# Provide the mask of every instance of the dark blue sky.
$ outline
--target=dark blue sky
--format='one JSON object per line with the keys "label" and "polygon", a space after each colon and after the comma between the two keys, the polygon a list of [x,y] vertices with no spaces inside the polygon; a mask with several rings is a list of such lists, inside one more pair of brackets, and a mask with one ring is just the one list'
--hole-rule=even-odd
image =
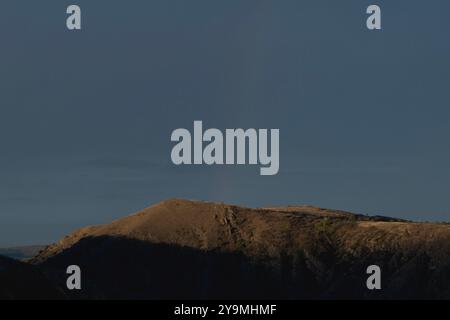
{"label": "dark blue sky", "polygon": [[[448,189],[450,178],[450,32],[450,1],[282,0],[157,0],[109,1],[3,0],[0,8],[0,245],[10,245],[51,242],[80,226],[107,222],[167,198],[177,197],[219,201],[251,206],[305,204],[421,220],[450,220],[450,199]],[[275,176],[260,176],[258,167],[175,167],[170,160],[170,133],[177,128],[191,128],[194,120],[202,120],[205,127],[228,128],[279,128],[281,137],[280,172]],[[82,7],[83,28],[82,32],[68,32],[65,26],[66,6],[76,3]],[[365,25],[366,7],[377,3],[382,9],[382,31],[368,31]]]}

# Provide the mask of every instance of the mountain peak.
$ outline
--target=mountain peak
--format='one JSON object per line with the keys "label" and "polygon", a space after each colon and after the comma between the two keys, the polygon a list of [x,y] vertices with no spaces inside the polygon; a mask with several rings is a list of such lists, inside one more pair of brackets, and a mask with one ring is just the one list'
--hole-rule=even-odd
{"label": "mountain peak", "polygon": [[[371,217],[342,211],[304,206],[271,207],[254,209],[218,203],[171,198],[108,224],[80,229],[44,250],[30,262],[45,269],[55,271],[63,282],[67,265],[76,264],[86,269],[88,287],[84,293],[90,297],[135,298],[193,298],[197,297],[220,298],[237,298],[236,291],[244,298],[277,298],[370,297],[371,293],[364,289],[367,265],[377,264],[382,268],[386,285],[381,293],[387,297],[403,298],[411,296],[421,297],[433,294],[443,297],[450,291],[450,285],[435,293],[432,285],[445,275],[432,270],[450,270],[450,259],[446,253],[450,250],[450,225],[416,223],[384,217]],[[430,288],[410,289],[409,284],[418,282]],[[416,268],[430,270],[417,279]],[[120,265],[120,272],[112,274],[104,270],[114,271],[114,264]],[[115,279],[112,285],[108,279]]]}

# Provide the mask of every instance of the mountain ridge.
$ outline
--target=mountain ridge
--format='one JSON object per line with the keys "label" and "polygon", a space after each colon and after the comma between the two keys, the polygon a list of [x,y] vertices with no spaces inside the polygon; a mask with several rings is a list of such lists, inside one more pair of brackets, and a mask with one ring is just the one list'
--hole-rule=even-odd
{"label": "mountain ridge", "polygon": [[[220,298],[286,298],[290,299],[305,298],[411,298],[450,297],[450,280],[447,272],[450,268],[450,225],[412,222],[388,217],[357,215],[348,212],[303,206],[252,209],[219,203],[176,199],[170,199],[108,224],[83,228],[78,230],[43,250],[29,262],[42,269],[59,284],[63,283],[65,266],[78,263],[84,269],[89,284],[82,296],[90,298]],[[366,268],[374,263],[383,269],[384,286],[382,291],[369,291],[366,287]],[[181,274],[176,266],[184,266]],[[167,284],[172,284],[173,289],[167,290]],[[188,281],[188,275],[197,281]],[[114,277],[116,284],[108,283]]]}

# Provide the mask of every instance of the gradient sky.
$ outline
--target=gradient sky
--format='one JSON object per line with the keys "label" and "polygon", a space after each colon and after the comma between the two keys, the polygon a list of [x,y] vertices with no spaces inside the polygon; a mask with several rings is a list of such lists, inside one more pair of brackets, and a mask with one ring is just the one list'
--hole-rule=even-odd
{"label": "gradient sky", "polygon": [[[1,0],[0,9],[0,246],[45,243],[52,242],[76,228],[90,224],[105,223],[167,198],[175,197],[219,201],[251,206],[303,204],[421,220],[450,220],[450,39],[450,1],[282,0],[147,0],[119,1]],[[280,172],[275,176],[259,176],[259,166],[177,167],[170,163],[170,133],[177,128],[192,128],[193,120],[202,120],[205,127],[228,128],[279,128],[281,137]],[[66,6],[76,3],[82,7],[82,32],[68,32],[65,26]],[[382,31],[368,31],[365,25],[366,9],[372,3],[382,7]]]}

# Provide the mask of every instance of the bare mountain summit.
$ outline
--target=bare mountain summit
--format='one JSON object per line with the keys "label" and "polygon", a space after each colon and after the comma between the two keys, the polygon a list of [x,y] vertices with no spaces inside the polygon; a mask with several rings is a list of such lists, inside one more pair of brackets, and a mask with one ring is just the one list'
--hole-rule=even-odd
{"label": "bare mountain summit", "polygon": [[[67,292],[70,298],[134,298],[141,299],[198,298],[277,298],[298,299],[321,298],[450,298],[450,226],[445,224],[416,223],[383,217],[372,217],[306,206],[252,209],[222,204],[181,200],[169,200],[106,225],[88,227],[77,231],[43,250],[31,262],[43,270],[58,286],[63,287],[66,278],[65,269],[68,265],[77,264],[83,269],[83,290],[77,293]],[[366,288],[366,267],[375,264],[382,268],[382,290],[370,291]]]}

